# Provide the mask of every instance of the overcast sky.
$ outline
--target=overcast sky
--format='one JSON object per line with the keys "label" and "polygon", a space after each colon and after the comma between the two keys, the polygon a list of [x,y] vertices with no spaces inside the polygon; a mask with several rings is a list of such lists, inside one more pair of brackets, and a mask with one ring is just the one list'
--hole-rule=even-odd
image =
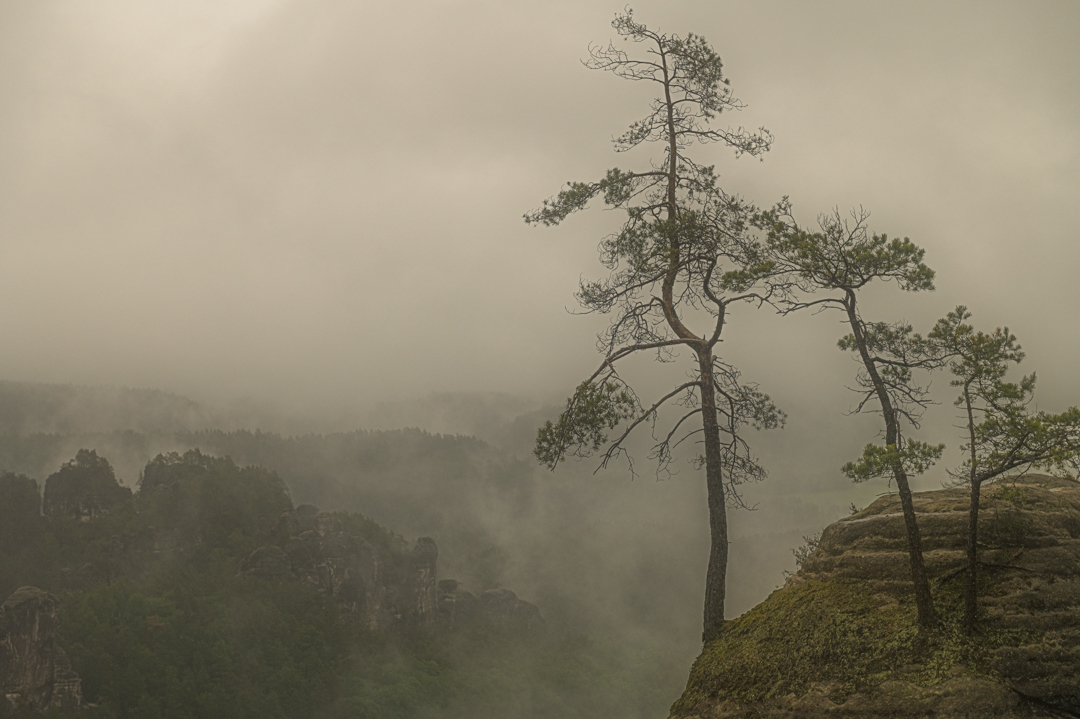
{"label": "overcast sky", "polygon": [[[589,43],[613,38],[609,23],[622,2],[279,0],[0,0],[0,378],[160,388],[201,399],[247,397],[309,410],[448,391],[500,390],[545,399],[564,395],[595,367],[594,320],[567,314],[579,277],[598,277],[595,244],[619,219],[596,209],[553,229],[528,228],[520,217],[570,179],[593,179],[618,162],[608,141],[644,112],[650,90],[582,67]],[[1077,269],[1080,265],[1080,2],[655,1],[634,4],[638,19],[665,32],[702,34],[718,49],[735,92],[749,107],[723,124],[769,127],[777,139],[762,163],[709,146],[701,157],[716,163],[723,187],[764,205],[789,194],[802,221],[833,208],[867,207],[875,230],[913,238],[938,273],[938,292],[924,296],[880,295],[874,319],[908,318],[925,327],[957,303],[968,304],[979,327],[1011,326],[1040,376],[1040,403],[1051,408],[1080,402]],[[855,369],[833,346],[841,331],[834,318],[778,319],[747,311],[734,316],[725,347],[802,425],[840,418],[852,399],[841,390]]]}

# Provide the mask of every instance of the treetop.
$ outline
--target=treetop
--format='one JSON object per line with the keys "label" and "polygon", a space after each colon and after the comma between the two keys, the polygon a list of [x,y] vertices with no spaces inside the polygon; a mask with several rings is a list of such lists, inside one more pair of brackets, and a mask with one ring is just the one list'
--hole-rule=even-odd
{"label": "treetop", "polygon": [[755,216],[755,224],[767,232],[769,246],[774,255],[803,280],[803,290],[830,289],[852,291],[862,288],[875,280],[894,281],[904,291],[930,291],[934,289],[934,271],[923,262],[925,251],[907,238],[891,238],[886,234],[871,233],[868,228],[869,212],[861,209],[852,212],[850,219],[843,218],[837,210],[818,217],[819,230],[811,231],[802,228],[795,222],[789,200],[785,199],[772,209]]}

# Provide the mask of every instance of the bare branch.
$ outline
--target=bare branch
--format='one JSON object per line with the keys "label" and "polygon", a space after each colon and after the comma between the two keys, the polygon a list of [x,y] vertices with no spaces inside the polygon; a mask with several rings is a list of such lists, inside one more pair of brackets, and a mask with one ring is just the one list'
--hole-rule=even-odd
{"label": "bare branch", "polygon": [[700,381],[691,381],[677,387],[666,395],[662,397],[649,408],[640,414],[624,431],[618,438],[611,442],[608,449],[602,456],[601,461],[596,471],[607,467],[608,462],[616,451],[620,450],[623,442],[630,435],[632,431],[644,421],[651,418],[655,419],[657,410],[669,400],[689,388],[700,386]]}

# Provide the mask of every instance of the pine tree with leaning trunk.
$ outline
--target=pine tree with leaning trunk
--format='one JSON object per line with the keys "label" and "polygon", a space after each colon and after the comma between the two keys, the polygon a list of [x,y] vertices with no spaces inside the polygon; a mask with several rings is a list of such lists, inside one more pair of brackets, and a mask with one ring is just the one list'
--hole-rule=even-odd
{"label": "pine tree with leaning trunk", "polygon": [[[659,434],[651,454],[659,472],[667,471],[679,444],[697,442],[704,447],[697,455],[706,472],[711,545],[706,584],[703,641],[717,639],[723,627],[728,551],[727,507],[739,501],[737,484],[762,478],[765,473],[743,437],[745,427],[770,428],[782,425],[784,416],[756,386],[742,381],[739,371],[716,352],[730,311],[739,306],[772,301],[786,292],[782,277],[777,276],[749,222],[755,209],[720,189],[713,167],[688,153],[695,144],[720,143],[740,154],[760,155],[768,149],[772,137],[766,130],[716,129],[710,125],[719,114],[743,108],[727,86],[720,58],[702,36],[661,34],[636,21],[629,10],[615,17],[613,27],[624,39],[643,49],[633,56],[612,44],[590,48],[589,68],[609,71],[621,78],[650,84],[656,91],[647,115],[614,140],[617,153],[655,142],[664,154],[643,171],[609,170],[599,182],[573,182],[524,218],[529,224],[556,225],[600,195],[607,206],[624,211],[626,219],[618,231],[600,241],[600,260],[610,272],[604,280],[582,282],[576,297],[585,312],[609,314],[611,322],[598,341],[605,358],[596,371],[577,388],[557,422],[548,422],[538,433],[535,455],[552,469],[567,456],[586,456],[601,450],[601,468],[617,457],[627,457],[626,440],[637,427],[669,419],[669,431]],[[643,352],[654,353],[661,362],[689,360],[688,379],[650,404],[644,404],[618,371],[623,360]]]}
{"label": "pine tree with leaning trunk", "polygon": [[921,413],[929,403],[926,389],[915,382],[914,371],[939,369],[945,361],[939,346],[914,333],[911,326],[903,323],[867,322],[858,307],[858,292],[874,281],[894,282],[905,291],[932,291],[934,272],[921,261],[925,252],[906,238],[902,240],[870,233],[867,228],[868,212],[854,212],[849,222],[836,213],[820,217],[818,231],[803,230],[795,221],[787,200],[755,218],[755,224],[769,232],[769,248],[777,267],[799,276],[798,286],[807,293],[828,292],[829,297],[786,300],[785,312],[803,309],[836,309],[842,312],[850,333],[838,342],[840,349],[856,353],[861,368],[856,380],[861,398],[854,412],[877,409],[885,424],[882,444],[867,444],[861,458],[844,466],[843,471],[856,482],[882,477],[894,481],[902,504],[910,566],[920,628],[933,629],[939,624],[922,555],[921,538],[908,477],[922,473],[940,457],[945,445],[930,445],[904,436],[903,423],[917,430]]}

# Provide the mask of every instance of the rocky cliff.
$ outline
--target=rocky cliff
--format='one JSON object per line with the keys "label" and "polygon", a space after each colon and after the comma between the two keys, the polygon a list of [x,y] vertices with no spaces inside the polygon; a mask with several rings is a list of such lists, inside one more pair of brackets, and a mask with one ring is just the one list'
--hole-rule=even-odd
{"label": "rocky cliff", "polygon": [[51,595],[35,587],[22,587],[12,594],[0,607],[0,691],[11,705],[40,711],[52,708],[64,710],[77,709],[82,705],[81,684],[79,677],[72,669],[66,653],[57,643],[57,599]]}
{"label": "rocky cliff", "polygon": [[241,570],[246,575],[293,580],[334,598],[347,615],[371,629],[386,628],[395,624],[427,625],[435,621],[437,601],[436,562],[438,553],[434,541],[425,537],[417,540],[410,553],[402,541],[387,547],[375,547],[349,525],[349,516],[323,512],[311,505],[303,505],[282,514],[280,522],[281,544],[257,548],[243,563]]}
{"label": "rocky cliff", "polygon": [[495,626],[508,626],[529,630],[544,626],[544,621],[537,607],[529,602],[519,599],[513,591],[506,589],[492,589],[484,591],[478,596],[463,589],[455,579],[439,581],[438,602],[438,620],[451,627],[477,622]]}
{"label": "rocky cliff", "polygon": [[347,616],[370,629],[386,629],[398,626],[425,626],[439,622],[449,627],[476,622],[532,629],[543,624],[538,608],[505,589],[488,590],[477,596],[465,590],[453,579],[437,580],[438,547],[430,537],[420,537],[410,550],[401,538],[377,546],[364,537],[355,517],[346,514],[322,512],[312,505],[302,505],[281,515],[278,544],[258,548],[243,561],[240,572],[245,575],[294,581],[334,598]]}
{"label": "rocky cliff", "polygon": [[[541,625],[538,609],[504,589],[474,595],[437,576],[438,548],[429,537],[411,543],[360,514],[323,512],[308,504],[294,507],[280,476],[258,467],[246,467],[194,451],[158,456],[145,467],[136,495],[120,492],[106,460],[84,450],[47,482],[48,516],[41,516],[36,481],[7,472],[0,475],[0,598],[22,585],[34,584],[46,590],[22,587],[0,609],[0,694],[0,717],[44,712],[71,717],[82,706],[80,672],[93,713],[111,716],[353,716],[352,704],[338,706],[337,687],[366,678],[342,690],[355,694],[364,715],[389,715],[369,707],[395,704],[391,693],[416,705],[420,683],[450,687],[462,662],[473,662],[465,647],[489,649],[531,642],[520,631]],[[415,654],[408,665],[383,703],[384,663]],[[57,644],[57,601],[49,591],[63,597],[64,636],[72,661]],[[446,677],[432,679],[431,668],[439,665]],[[385,632],[377,641],[365,629]]]}
{"label": "rocky cliff", "polygon": [[963,717],[1080,717],[1080,484],[1069,480],[1033,475],[985,488],[980,523],[982,576],[979,628],[970,639],[957,629],[962,608],[961,588],[968,496],[965,488],[915,494],[927,568],[946,628],[930,637],[918,633],[910,587],[904,525],[897,497],[883,496],[865,509],[826,528],[800,570],[762,604],[727,625],[721,638],[706,647],[694,666],[685,692],[672,708],[672,717],[725,718],[748,717],[876,717],[956,719]]}

